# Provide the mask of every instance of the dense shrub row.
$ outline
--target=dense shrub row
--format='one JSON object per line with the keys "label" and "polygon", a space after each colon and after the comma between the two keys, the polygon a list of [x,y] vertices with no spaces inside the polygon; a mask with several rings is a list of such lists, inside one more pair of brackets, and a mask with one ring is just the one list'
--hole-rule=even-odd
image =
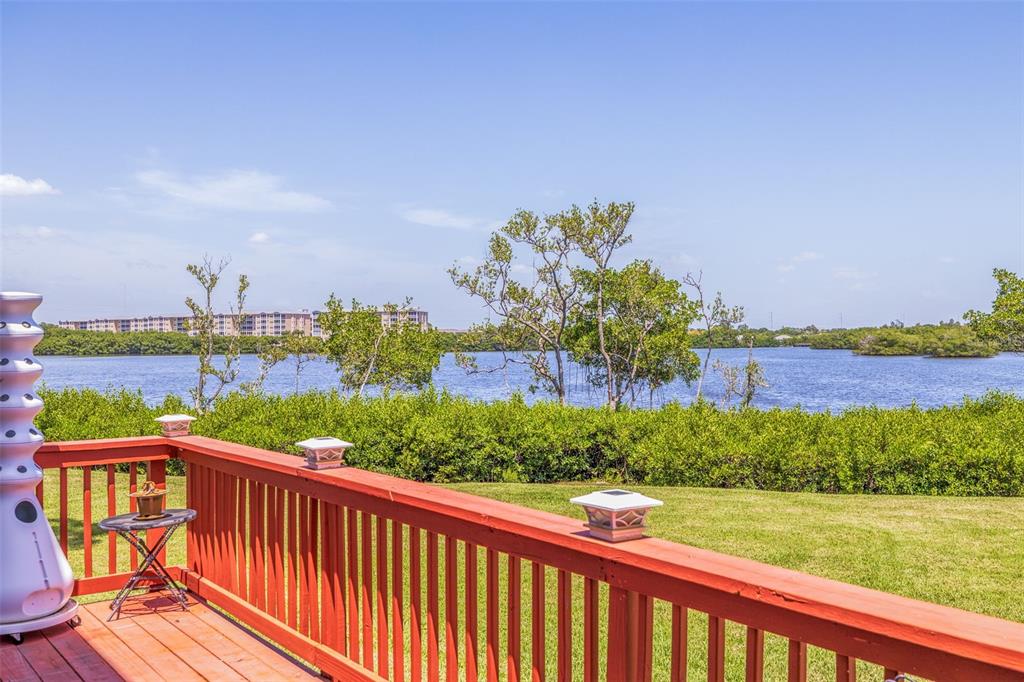
{"label": "dense shrub row", "polygon": [[[357,444],[345,456],[354,465],[417,480],[434,481],[518,481],[539,482],[600,479],[670,485],[753,488],[782,491],[962,495],[1024,495],[1024,399],[999,393],[936,410],[856,408],[838,414],[805,412],[800,409],[724,411],[708,404],[611,413],[601,408],[562,407],[548,402],[529,406],[519,399],[484,404],[433,392],[369,399],[344,398],[334,393],[312,392],[291,397],[229,395],[193,425],[196,433],[273,450],[297,453],[294,442],[313,435],[337,435]],[[69,390],[42,392],[47,405],[37,421],[50,441],[158,433],[153,416],[187,408],[174,398],[149,408],[138,394],[125,391],[109,393]]]}

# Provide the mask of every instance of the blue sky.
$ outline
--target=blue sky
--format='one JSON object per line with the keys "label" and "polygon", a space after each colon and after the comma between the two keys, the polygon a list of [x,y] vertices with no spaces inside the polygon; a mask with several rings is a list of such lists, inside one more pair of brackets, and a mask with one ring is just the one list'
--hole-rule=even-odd
{"label": "blue sky", "polygon": [[622,258],[649,257],[674,277],[702,268],[706,283],[746,309],[749,323],[839,325],[947,319],[992,299],[991,267],[1024,268],[1024,5],[1017,3],[383,4],[2,3],[3,286],[44,292],[41,319],[180,312],[191,288],[183,266],[205,254],[232,256],[232,272],[251,276],[251,309],[316,308],[331,292],[373,303],[413,296],[440,327],[463,327],[483,316],[477,304],[453,288],[444,270],[456,259],[469,265],[483,254],[488,232],[520,207],[546,213],[589,200],[635,200],[634,243]]}

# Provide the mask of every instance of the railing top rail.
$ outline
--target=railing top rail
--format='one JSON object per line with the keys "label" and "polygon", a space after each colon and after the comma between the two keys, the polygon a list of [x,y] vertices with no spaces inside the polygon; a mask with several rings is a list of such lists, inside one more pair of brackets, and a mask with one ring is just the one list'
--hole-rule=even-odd
{"label": "railing top rail", "polygon": [[[599,580],[848,655],[932,677],[965,676],[1024,671],[1024,624],[928,603],[655,538],[613,545],[587,536],[579,520],[354,468],[318,471],[305,468],[297,457],[198,436],[134,439],[151,444],[161,443],[185,460],[386,517]],[[60,452],[81,452],[85,443],[48,444]],[[126,439],[105,442],[109,448],[122,447]]]}
{"label": "railing top rail", "polygon": [[172,440],[164,437],[156,436],[55,442],[46,442],[37,451],[35,457],[37,463],[43,468],[62,468],[150,460],[168,459],[173,455]]}

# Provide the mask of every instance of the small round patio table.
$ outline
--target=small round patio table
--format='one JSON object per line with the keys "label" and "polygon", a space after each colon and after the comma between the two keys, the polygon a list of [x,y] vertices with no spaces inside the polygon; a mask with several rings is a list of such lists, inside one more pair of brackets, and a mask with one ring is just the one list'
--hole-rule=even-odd
{"label": "small round patio table", "polygon": [[[178,586],[159,560],[158,556],[176,530],[180,527],[196,518],[197,512],[191,509],[167,509],[161,517],[149,519],[139,518],[140,514],[135,512],[110,517],[100,521],[99,526],[103,530],[115,532],[135,548],[143,558],[138,567],[109,606],[112,611],[108,621],[118,616],[126,599],[142,580],[151,580],[154,576],[162,581],[172,596],[181,606],[183,610],[187,609],[187,597],[184,589]],[[166,529],[152,548],[148,547],[145,541],[144,530]],[[146,574],[151,567],[152,573]]]}

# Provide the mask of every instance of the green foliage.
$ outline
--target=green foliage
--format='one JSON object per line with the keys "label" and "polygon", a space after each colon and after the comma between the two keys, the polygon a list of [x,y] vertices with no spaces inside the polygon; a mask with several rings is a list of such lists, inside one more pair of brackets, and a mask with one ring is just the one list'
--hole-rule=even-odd
{"label": "green foliage", "polygon": [[[632,202],[602,205],[595,200],[585,210],[573,205],[567,210],[541,218],[529,211],[518,210],[502,228],[491,235],[487,254],[482,262],[471,271],[454,266],[448,271],[454,285],[483,303],[485,309],[492,318],[471,330],[470,339],[492,338],[497,340],[495,349],[506,353],[500,370],[512,362],[529,366],[534,377],[529,391],[543,390],[553,396],[562,404],[566,404],[565,356],[568,326],[586,303],[591,306],[600,352],[605,359],[609,406],[614,408],[618,401],[613,395],[609,354],[605,347],[603,286],[612,256],[633,239],[627,230],[635,206]],[[473,359],[460,353],[456,360],[470,372],[480,371]],[[588,276],[591,280],[590,301],[585,299],[581,281]],[[529,257],[530,265],[517,261],[517,249]],[[584,259],[592,269],[580,268],[577,261]]]}
{"label": "green foliage", "polygon": [[[705,402],[686,407],[673,405],[655,411],[565,407],[549,401],[529,406],[520,398],[492,403],[479,403],[428,390],[419,394],[373,398],[345,397],[335,392],[310,392],[286,397],[232,393],[219,399],[212,410],[192,424],[195,433],[297,455],[295,442],[314,435],[337,435],[357,444],[345,454],[352,465],[418,480],[441,482],[469,481],[542,482],[597,479],[650,484],[814,492],[1024,496],[1024,399],[1000,393],[938,409],[863,407],[836,414],[786,410],[723,410]],[[105,394],[67,389],[41,392],[46,405],[37,422],[50,441],[156,433],[155,416],[184,408],[173,399],[149,409],[138,394],[122,391]]]}
{"label": "green foliage", "polygon": [[1001,349],[995,341],[979,336],[971,327],[950,323],[936,325],[917,325],[905,327],[898,324],[876,328],[857,328],[825,331],[796,337],[797,342],[803,342],[817,349],[852,349],[855,353],[863,355],[892,356],[921,355],[936,357],[992,357]]}
{"label": "green foliage", "polygon": [[342,387],[359,395],[367,385],[382,386],[386,391],[396,387],[409,387],[422,388],[431,382],[433,370],[439,365],[443,350],[440,337],[432,330],[423,330],[418,323],[409,320],[401,314],[410,307],[411,301],[407,300],[404,305],[386,304],[382,309],[398,319],[388,324],[382,324],[381,316],[375,308],[368,308],[353,300],[349,310],[332,294],[319,318],[319,323],[327,338],[324,344],[324,354],[338,369]]}
{"label": "green foliage", "polygon": [[[44,402],[44,410],[36,417],[35,422],[48,441],[61,441],[160,435],[160,426],[154,419],[160,415],[187,412],[188,408],[182,400],[175,396],[169,396],[160,404],[152,407],[147,406],[140,391],[131,391],[124,388],[102,392],[92,389],[79,389],[67,388],[52,391],[41,384],[37,392]],[[174,460],[169,463],[168,472],[178,474],[185,473],[182,462]]]}
{"label": "green foliage", "polygon": [[679,378],[689,383],[698,376],[699,360],[690,349],[689,326],[695,316],[694,305],[681,290],[679,282],[668,278],[648,261],[635,261],[620,270],[609,269],[603,274],[602,301],[604,314],[603,329],[598,326],[598,273],[580,270],[578,277],[588,302],[580,308],[566,334],[567,345],[574,359],[586,368],[588,381],[596,386],[608,388],[614,404],[619,404],[625,399],[634,404],[637,397]]}
{"label": "green foliage", "polygon": [[1007,269],[993,269],[993,275],[997,282],[997,295],[993,303],[991,313],[986,313],[973,310],[966,313],[964,317],[978,334],[986,339],[994,341],[1006,350],[1024,352],[1024,279]]}

